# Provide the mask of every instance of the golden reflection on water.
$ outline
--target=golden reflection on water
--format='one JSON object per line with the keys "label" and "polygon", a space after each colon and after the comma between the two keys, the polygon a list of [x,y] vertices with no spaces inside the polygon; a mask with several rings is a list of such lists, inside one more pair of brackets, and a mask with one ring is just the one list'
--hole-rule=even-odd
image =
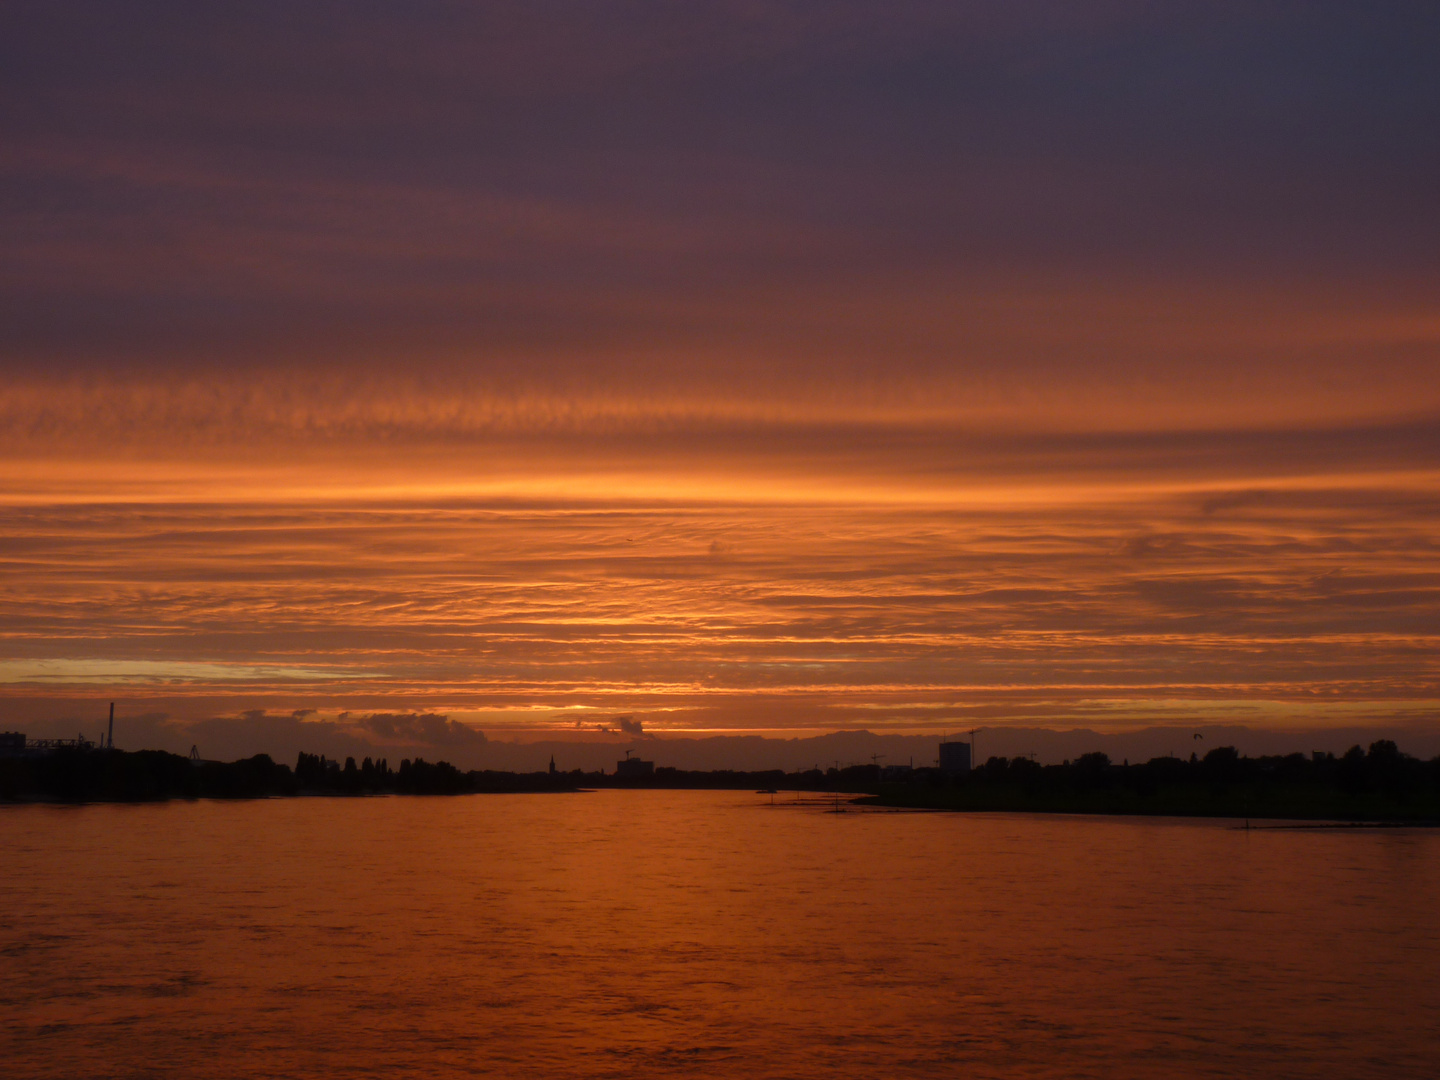
{"label": "golden reflection on water", "polygon": [[827,814],[744,792],[604,792],[579,795],[287,800],[75,807],[10,807],[0,810],[6,871],[0,878],[0,1042],[7,1077],[586,1076],[1426,1076],[1440,1040],[1440,834],[1421,830],[1237,831],[1226,823],[1004,815]]}

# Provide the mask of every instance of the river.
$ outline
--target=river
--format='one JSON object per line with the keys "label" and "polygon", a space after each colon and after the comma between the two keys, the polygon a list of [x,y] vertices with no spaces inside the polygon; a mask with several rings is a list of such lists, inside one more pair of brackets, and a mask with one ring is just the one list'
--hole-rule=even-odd
{"label": "river", "polygon": [[0,1070],[7,1078],[386,1077],[1235,1077],[1430,1077],[1440,1056],[1440,832],[1417,829],[1237,830],[1232,822],[990,814],[835,813],[747,792],[606,791],[557,795],[290,799],[0,808]]}

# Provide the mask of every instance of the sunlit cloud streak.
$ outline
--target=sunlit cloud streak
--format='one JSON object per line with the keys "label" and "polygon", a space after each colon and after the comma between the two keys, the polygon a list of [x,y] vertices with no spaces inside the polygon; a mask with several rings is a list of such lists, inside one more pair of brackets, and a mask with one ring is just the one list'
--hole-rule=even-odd
{"label": "sunlit cloud streak", "polygon": [[469,739],[444,716],[506,730],[674,730],[943,729],[961,722],[1131,724],[1186,716],[1268,723],[1414,721],[1440,707],[1435,648],[1440,520],[1440,89],[1434,5],[1164,3],[614,4],[152,5],[140,13],[95,0],[7,4],[0,22],[0,696],[11,708],[67,715],[112,692],[173,716],[224,717],[371,716],[417,744]]}
{"label": "sunlit cloud streak", "polygon": [[[1135,492],[1093,481],[1085,498],[1056,503],[1041,497],[902,504],[829,499],[809,503],[603,500],[565,503],[176,504],[116,503],[11,510],[5,545],[4,649],[36,658],[81,657],[98,673],[104,659],[192,670],[178,695],[214,696],[198,672],[218,659],[245,666],[226,673],[255,672],[241,692],[274,701],[397,702],[408,708],[531,710],[553,708],[661,710],[677,728],[715,707],[751,726],[774,726],[882,707],[918,726],[942,725],[981,705],[1020,701],[1024,719],[1069,714],[1095,700],[1435,701],[1436,514],[1433,479],[1413,487],[1285,487]],[[336,670],[295,686],[318,657]]]}

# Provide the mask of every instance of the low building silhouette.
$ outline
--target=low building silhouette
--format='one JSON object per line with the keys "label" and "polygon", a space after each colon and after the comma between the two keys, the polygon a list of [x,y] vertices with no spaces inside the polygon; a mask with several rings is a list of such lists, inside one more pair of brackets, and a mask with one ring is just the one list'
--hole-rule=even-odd
{"label": "low building silhouette", "polygon": [[75,739],[51,738],[29,739],[25,733],[11,732],[2,732],[0,736],[0,757],[21,757],[32,758],[46,755],[58,750],[90,751],[95,749],[97,744],[78,733]]}
{"label": "low building silhouette", "polygon": [[654,777],[654,762],[628,757],[616,762],[616,777],[632,778]]}
{"label": "low building silhouette", "polygon": [[964,774],[969,772],[972,766],[971,757],[971,745],[966,742],[942,742],[939,746],[939,765],[942,772],[953,774]]}

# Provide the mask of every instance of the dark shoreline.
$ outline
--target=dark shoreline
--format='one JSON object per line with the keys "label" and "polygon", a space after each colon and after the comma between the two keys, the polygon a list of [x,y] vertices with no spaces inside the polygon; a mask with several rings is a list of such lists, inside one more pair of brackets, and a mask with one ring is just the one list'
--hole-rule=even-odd
{"label": "dark shoreline", "polygon": [[800,772],[686,771],[662,767],[638,776],[579,771],[520,773],[460,769],[444,761],[404,760],[393,770],[385,759],[340,762],[302,753],[293,769],[262,755],[227,763],[189,759],[168,752],[70,748],[0,758],[0,803],[150,802],[170,799],[323,796],[573,793],[599,789],[745,790],[844,793],[858,806],[925,812],[1005,812],[1220,818],[1301,823],[1270,828],[1440,825],[1440,758],[1426,762],[1401,753],[1393,742],[1381,741],[1338,757],[1327,755],[1244,758],[1227,746],[1212,751],[1203,759],[1156,758],[1144,763],[1115,765],[1103,754],[1090,754],[1062,765],[1041,766],[1029,760],[993,758],[967,774],[946,774],[937,769],[883,770],[873,765]]}
{"label": "dark shoreline", "polygon": [[861,800],[865,805],[935,811],[1065,813],[1303,821],[1435,824],[1440,821],[1440,758],[1428,762],[1403,754],[1393,742],[1380,739],[1366,751],[1357,746],[1342,756],[1323,754],[1244,758],[1231,747],[1216,748],[1201,759],[1157,758],[1144,763],[1115,765],[1104,754],[1089,754],[1063,765],[1042,766],[1028,760],[993,758],[961,780],[943,784],[877,785]]}
{"label": "dark shoreline", "polygon": [[824,773],[787,774],[779,770],[760,772],[731,771],[691,772],[662,768],[641,777],[582,771],[518,773],[487,770],[462,771],[445,761],[404,760],[394,769],[384,759],[340,762],[302,753],[293,769],[262,754],[232,762],[200,761],[161,751],[128,751],[88,748],[65,748],[41,753],[0,758],[0,803],[49,803],[53,804],[151,802],[173,799],[297,797],[359,797],[375,795],[426,795],[574,793],[599,789],[695,789],[740,790],[772,789],[783,782],[787,789],[826,790]]}

